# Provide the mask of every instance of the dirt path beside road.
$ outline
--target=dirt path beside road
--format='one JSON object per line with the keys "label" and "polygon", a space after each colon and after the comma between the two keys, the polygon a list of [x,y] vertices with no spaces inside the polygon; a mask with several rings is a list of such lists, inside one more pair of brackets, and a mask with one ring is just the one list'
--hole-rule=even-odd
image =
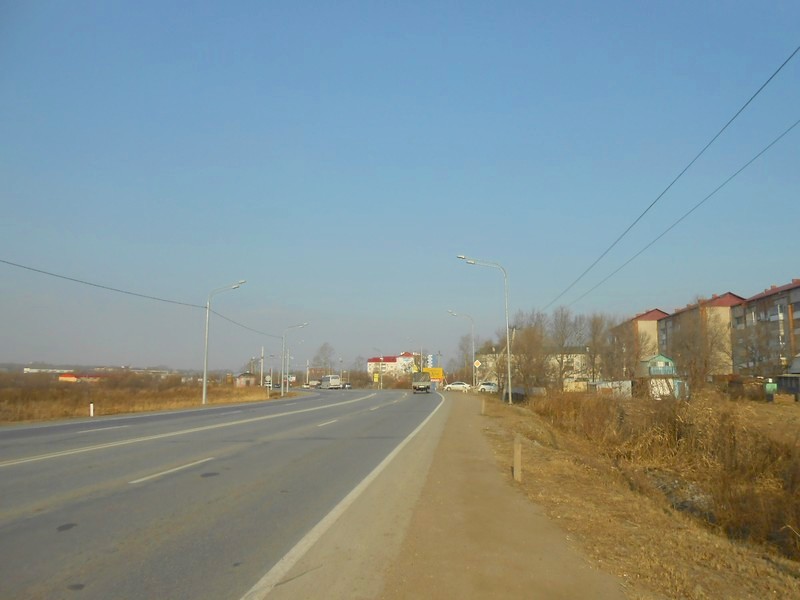
{"label": "dirt path beside road", "polygon": [[499,472],[492,448],[484,432],[485,418],[480,415],[481,399],[471,394],[446,393],[450,407],[449,416],[399,553],[387,571],[382,599],[387,600],[419,598],[592,599],[625,599],[619,580],[592,567],[565,533],[552,522],[537,505],[532,503]]}

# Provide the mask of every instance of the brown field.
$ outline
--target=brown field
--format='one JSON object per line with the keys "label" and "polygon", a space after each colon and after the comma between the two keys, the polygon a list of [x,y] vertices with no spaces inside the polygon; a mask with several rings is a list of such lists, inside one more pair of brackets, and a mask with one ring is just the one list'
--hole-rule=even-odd
{"label": "brown field", "polygon": [[510,407],[494,399],[486,401],[486,431],[493,443],[500,468],[509,474],[514,440],[521,440],[523,451],[523,481],[517,484],[532,501],[542,506],[573,538],[579,541],[595,566],[620,576],[630,599],[680,598],[800,598],[800,407],[786,396],[771,404],[730,400],[716,396],[693,399],[691,403],[636,400],[620,402],[594,396],[566,395],[538,398],[527,405]]}
{"label": "brown field", "polygon": [[[199,384],[185,385],[180,382],[180,378],[159,379],[136,376],[109,377],[98,383],[57,383],[52,376],[26,375],[2,375],[0,379],[0,423],[49,420],[89,416],[89,408],[92,403],[95,416],[198,407],[202,402],[202,389]],[[208,387],[207,398],[210,405],[267,400],[267,389],[253,387],[236,389],[231,385],[214,384]],[[280,393],[276,390],[271,390],[270,398],[276,398]]]}

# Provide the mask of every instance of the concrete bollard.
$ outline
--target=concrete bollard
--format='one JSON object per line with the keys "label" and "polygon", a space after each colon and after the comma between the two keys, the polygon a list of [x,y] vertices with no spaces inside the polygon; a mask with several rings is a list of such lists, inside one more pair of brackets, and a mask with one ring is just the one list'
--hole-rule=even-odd
{"label": "concrete bollard", "polygon": [[484,416],[486,413],[486,402],[485,398],[482,398],[481,407],[481,416]]}
{"label": "concrete bollard", "polygon": [[522,482],[522,446],[520,437],[516,436],[514,441],[513,460],[513,464],[512,471],[514,480],[518,482]]}
{"label": "concrete bollard", "polygon": [[94,416],[94,403],[92,402],[90,402],[89,409],[89,416],[92,417]]}

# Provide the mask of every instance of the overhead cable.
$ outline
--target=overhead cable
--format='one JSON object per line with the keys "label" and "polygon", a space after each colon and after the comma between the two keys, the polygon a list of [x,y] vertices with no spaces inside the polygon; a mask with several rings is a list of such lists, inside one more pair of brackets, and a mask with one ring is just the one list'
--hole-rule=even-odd
{"label": "overhead cable", "polygon": [[[6,260],[0,258],[0,263],[64,280],[105,290],[150,300],[194,308],[205,309],[206,305],[201,305],[162,298],[91,282],[47,271]],[[227,317],[216,311],[212,310],[210,311],[220,318],[248,331],[269,337],[281,338],[276,335],[257,330]]]}
{"label": "overhead cable", "polygon": [[718,192],[765,153],[774,145],[800,124],[800,120],[798,120],[777,137],[746,163],[710,193],[674,222],[665,230],[615,270],[590,289],[569,304],[570,307],[591,293],[615,275],[658,241]]}
{"label": "overhead cable", "polygon": [[547,309],[574,287],[583,277],[591,271],[655,205],[704,153],[747,107],[785,66],[800,50],[799,45],[759,88],[702,149],[678,174],[669,184],[631,224],[616,238],[612,244],[608,247],[566,288],[545,306],[543,310]]}
{"label": "overhead cable", "polygon": [[168,303],[196,308],[205,308],[205,306],[162,298],[135,292],[112,287],[62,275],[20,264],[6,260],[0,258],[0,262],[12,266],[34,272],[89,286],[128,295],[161,302]]}

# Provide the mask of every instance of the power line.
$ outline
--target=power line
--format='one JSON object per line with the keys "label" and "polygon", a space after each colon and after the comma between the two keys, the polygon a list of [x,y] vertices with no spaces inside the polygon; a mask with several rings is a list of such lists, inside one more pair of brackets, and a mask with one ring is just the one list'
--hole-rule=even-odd
{"label": "power line", "polygon": [[724,187],[765,153],[773,146],[796,127],[800,124],[800,120],[798,120],[777,137],[710,193],[674,222],[665,230],[615,270],[586,292],[569,304],[570,307],[588,295],[620,271],[652,246]]}
{"label": "power line", "polygon": [[5,260],[0,258],[0,262],[15,267],[72,282],[97,288],[128,295],[161,302],[185,306],[195,308],[205,308],[205,306],[167,299],[112,287],[58,274]]}
{"label": "power line", "polygon": [[649,205],[614,241],[611,245],[602,252],[599,257],[586,268],[572,283],[545,306],[543,310],[547,309],[574,287],[584,276],[590,272],[655,205],[704,153],[748,106],[784,67],[800,50],[799,45],[747,101],[720,130]]}
{"label": "power line", "polygon": [[[0,258],[0,263],[37,273],[76,283],[127,295],[155,301],[161,302],[194,308],[205,309],[206,305],[201,305],[162,298],[87,281],[51,272],[6,260]],[[210,311],[220,318],[248,331],[270,337],[280,338],[282,336],[267,333],[250,327],[227,317],[216,311],[212,310]]]}
{"label": "power line", "polygon": [[211,312],[215,315],[230,323],[247,330],[258,334],[279,339],[282,339],[282,336],[277,335],[268,333],[255,329],[233,320],[223,315],[212,309]]}

